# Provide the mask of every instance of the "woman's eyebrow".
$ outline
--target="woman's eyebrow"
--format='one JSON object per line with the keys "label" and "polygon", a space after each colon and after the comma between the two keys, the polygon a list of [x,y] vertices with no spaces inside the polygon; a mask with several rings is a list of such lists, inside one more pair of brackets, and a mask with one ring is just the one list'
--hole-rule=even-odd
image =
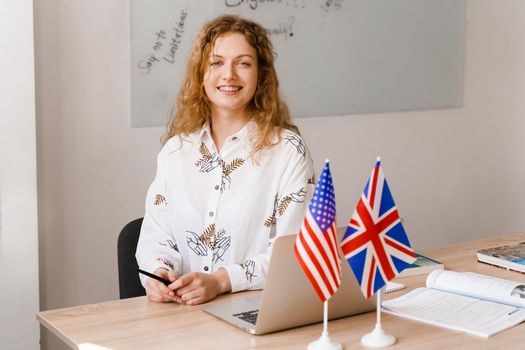
{"label": "woman's eyebrow", "polygon": [[[236,59],[244,57],[248,57],[252,59],[254,59],[254,57],[252,55],[248,54],[241,54],[235,57]],[[224,58],[224,57],[218,54],[213,54],[209,55],[209,58]]]}
{"label": "woman's eyebrow", "polygon": [[242,54],[236,57],[238,58],[247,57],[253,59],[255,58],[251,55],[249,54]]}

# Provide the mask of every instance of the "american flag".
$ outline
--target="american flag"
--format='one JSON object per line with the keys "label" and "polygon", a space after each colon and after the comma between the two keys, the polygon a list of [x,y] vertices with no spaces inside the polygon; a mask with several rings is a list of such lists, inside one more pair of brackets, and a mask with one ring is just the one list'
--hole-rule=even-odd
{"label": "american flag", "polygon": [[307,211],[301,228],[295,242],[294,249],[297,260],[320,298],[323,302],[329,299],[337,290],[341,281],[341,277],[340,256],[337,248],[336,225],[336,217],[335,198],[332,178],[330,172],[328,160],[327,161],[316,186],[314,194]]}
{"label": "american flag", "polygon": [[350,221],[342,240],[342,250],[360,285],[364,295],[369,298],[404,269],[414,262],[416,258],[401,222],[398,211],[381,168],[379,158],[367,183]]}

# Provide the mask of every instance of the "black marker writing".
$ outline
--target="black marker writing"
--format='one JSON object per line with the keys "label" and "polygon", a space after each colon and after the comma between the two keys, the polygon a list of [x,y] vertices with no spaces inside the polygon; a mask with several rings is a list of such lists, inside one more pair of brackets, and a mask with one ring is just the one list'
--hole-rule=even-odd
{"label": "black marker writing", "polygon": [[145,58],[138,63],[137,67],[141,70],[142,74],[149,74],[151,70],[152,65],[157,62],[160,62],[160,60],[156,58],[154,54],[148,54]]}
{"label": "black marker writing", "polygon": [[161,49],[163,43],[161,39],[166,39],[165,32],[164,30],[161,30],[156,33],[157,41],[154,43],[153,48],[153,49],[157,51]]}
{"label": "black marker writing", "polygon": [[327,12],[332,8],[334,8],[336,10],[340,10],[342,7],[343,0],[325,0],[325,3],[320,7],[324,10],[323,11]]}
{"label": "black marker writing", "polygon": [[235,7],[239,6],[244,3],[248,5],[252,10],[256,10],[258,7],[259,3],[280,3],[283,1],[281,0],[225,0],[225,5],[228,7]]}
{"label": "black marker writing", "polygon": [[184,32],[185,23],[188,13],[186,9],[183,9],[180,13],[178,21],[172,28],[173,31],[170,36],[163,28],[155,32],[152,48],[155,53],[147,53],[144,58],[138,62],[137,66],[142,74],[149,74],[155,64],[162,62],[161,59],[165,62],[173,64],[175,61],[176,53],[181,43]]}
{"label": "black marker writing", "polygon": [[185,21],[188,14],[187,10],[182,10],[180,14],[179,21],[173,28],[173,35],[171,38],[169,45],[169,51],[163,57],[164,60],[169,63],[175,63],[175,56],[181,42],[182,37],[184,32]]}
{"label": "black marker writing", "polygon": [[295,16],[290,16],[288,20],[288,22],[280,23],[279,23],[277,27],[267,29],[267,33],[270,35],[283,35],[285,39],[288,39],[289,37],[293,37],[294,34],[293,27],[295,20]]}

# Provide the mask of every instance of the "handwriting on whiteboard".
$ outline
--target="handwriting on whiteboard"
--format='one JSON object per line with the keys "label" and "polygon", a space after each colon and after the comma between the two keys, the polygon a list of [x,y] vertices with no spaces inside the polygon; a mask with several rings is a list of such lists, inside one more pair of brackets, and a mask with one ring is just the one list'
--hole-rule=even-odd
{"label": "handwriting on whiteboard", "polygon": [[180,13],[177,21],[169,31],[161,29],[154,33],[153,39],[153,43],[151,47],[153,52],[147,53],[142,60],[139,61],[137,65],[142,74],[149,74],[154,66],[163,63],[174,64],[176,60],[176,55],[181,44],[184,32],[185,22],[188,15],[187,9],[183,9]]}

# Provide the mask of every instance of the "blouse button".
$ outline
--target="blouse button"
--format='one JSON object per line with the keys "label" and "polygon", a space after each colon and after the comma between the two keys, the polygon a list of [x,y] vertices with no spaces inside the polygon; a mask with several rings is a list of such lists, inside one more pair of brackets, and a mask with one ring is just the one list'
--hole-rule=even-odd
{"label": "blouse button", "polygon": [[232,136],[232,141],[237,141],[238,139],[238,137],[234,136],[233,138]]}
{"label": "blouse button", "polygon": [[215,190],[219,190],[220,187],[217,185],[213,188],[215,188]]}
{"label": "blouse button", "polygon": [[214,215],[214,214],[211,210],[209,213],[210,218],[211,217],[215,216]]}
{"label": "blouse button", "polygon": [[208,271],[209,269],[209,267],[208,266],[204,266],[204,271]]}

